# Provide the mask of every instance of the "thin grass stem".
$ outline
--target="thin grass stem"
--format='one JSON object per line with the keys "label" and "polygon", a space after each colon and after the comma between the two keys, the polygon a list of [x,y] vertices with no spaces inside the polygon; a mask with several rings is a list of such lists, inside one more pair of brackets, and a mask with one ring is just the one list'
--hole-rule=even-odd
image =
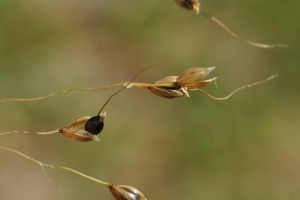
{"label": "thin grass stem", "polygon": [[112,184],[105,182],[101,181],[90,176],[86,175],[71,168],[66,167],[62,167],[50,165],[42,163],[22,153],[15,150],[9,148],[3,147],[0,146],[0,148],[20,155],[26,158],[27,159],[32,161],[38,164],[43,167],[46,167],[60,169],[67,170],[77,174],[86,178],[93,181],[105,186],[109,188],[113,185]]}
{"label": "thin grass stem", "polygon": [[46,132],[34,132],[20,131],[12,131],[0,133],[0,136],[13,133],[20,133],[31,134],[46,135],[57,133],[61,133],[59,131],[59,129],[55,129],[57,130]]}
{"label": "thin grass stem", "polygon": [[[159,64],[149,67],[145,68],[135,75],[133,79],[129,82],[125,82],[112,85],[104,87],[96,88],[74,88],[62,90],[58,92],[52,93],[45,96],[34,98],[20,98],[6,99],[0,100],[0,103],[14,101],[31,101],[42,100],[60,94],[73,91],[99,91],[107,89],[114,87],[120,86],[124,86],[122,89],[113,95],[112,95],[108,101],[116,94],[120,92],[126,88],[129,84],[133,87],[147,88],[149,89],[151,87],[174,87],[174,85],[170,84],[154,84],[136,83],[132,82],[136,77],[144,71],[161,65],[172,60],[176,58],[176,57],[169,59]],[[106,104],[103,106],[104,107]]]}
{"label": "thin grass stem", "polygon": [[[23,99],[25,98],[20,98],[6,99],[0,100],[0,103],[14,101],[31,101],[42,100],[56,95],[68,92],[77,91],[99,91],[107,89],[114,87],[120,86],[124,86],[128,84],[129,84],[129,82],[122,82],[124,83],[120,83],[104,87],[98,88],[90,88],[92,89],[86,88],[75,88],[67,89],[57,92],[49,94],[45,96],[34,98],[29,98]],[[173,87],[173,85],[171,84],[152,84],[140,83],[136,83],[132,82],[134,83],[130,83],[133,87],[145,88],[156,87]]]}

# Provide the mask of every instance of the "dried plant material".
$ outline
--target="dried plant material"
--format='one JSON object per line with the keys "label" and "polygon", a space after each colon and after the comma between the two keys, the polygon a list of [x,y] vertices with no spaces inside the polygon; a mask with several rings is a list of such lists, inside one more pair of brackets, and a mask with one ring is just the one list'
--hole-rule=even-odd
{"label": "dried plant material", "polygon": [[88,120],[85,124],[84,130],[88,132],[94,134],[92,135],[97,135],[102,131],[104,127],[104,123],[106,116],[106,112],[102,113],[101,114],[94,117],[92,117],[89,119]]}
{"label": "dried plant material", "polygon": [[[74,140],[82,142],[95,141],[100,141],[100,139],[96,136],[103,130],[104,124],[104,122],[106,115],[105,111],[104,113],[101,113],[99,119],[100,123],[94,124],[93,121],[88,121],[93,118],[89,116],[83,117],[79,117],[76,121],[71,124],[67,125],[66,127],[47,132],[33,132],[19,131],[15,131],[0,133],[0,137],[2,135],[13,133],[23,133],[30,134],[47,135],[56,133],[60,133],[65,136]],[[91,122],[89,123],[87,125],[87,122]]]}
{"label": "dried plant material", "polygon": [[17,154],[22,156],[29,160],[34,162],[38,164],[43,167],[45,167],[61,169],[67,170],[77,174],[91,180],[96,182],[109,188],[110,188],[112,184],[98,180],[92,177],[86,175],[73,169],[66,167],[62,167],[56,166],[45,164],[34,159],[22,153],[15,150],[9,148],[3,147],[0,146],[0,149],[4,149],[5,150],[10,151]]}
{"label": "dried plant material", "polygon": [[142,193],[140,191],[133,187],[124,185],[113,185],[113,183],[110,189],[110,190],[112,194],[115,199],[116,200],[146,200],[146,199]]}
{"label": "dried plant material", "polygon": [[[104,125],[104,121],[106,116],[106,113],[101,113],[101,114],[97,120],[98,123],[100,120],[100,123],[96,124],[88,120],[93,119],[89,116],[83,117],[78,118],[75,122],[63,128],[59,129],[59,132],[63,135],[77,141],[83,142],[94,141],[100,141],[100,140],[97,136],[103,129]],[[86,122],[91,122],[89,123]]]}
{"label": "dried plant material", "polygon": [[2,135],[14,133],[20,133],[31,134],[46,135],[57,133],[59,133],[59,129],[55,129],[57,130],[46,132],[34,132],[20,131],[12,131],[0,133],[0,137]]}
{"label": "dried plant material", "polygon": [[[17,101],[31,101],[42,100],[47,98],[52,97],[56,95],[68,92],[77,91],[99,91],[107,89],[118,86],[123,86],[125,87],[120,90],[122,90],[126,88],[135,87],[144,88],[148,88],[151,86],[156,86],[153,84],[137,83],[133,83],[132,81],[140,74],[145,71],[152,68],[160,66],[176,58],[176,57],[165,61],[156,65],[145,68],[138,73],[131,81],[131,82],[125,82],[112,85],[104,87],[96,88],[90,88],[92,89],[86,88],[74,88],[62,90],[58,92],[52,93],[45,96],[35,98],[21,99],[23,98],[5,99],[0,100],[0,103],[6,102]],[[164,85],[157,85],[160,86],[166,86]]]}
{"label": "dried plant material", "polygon": [[186,90],[185,88],[181,87],[177,88],[161,87],[151,87],[150,91],[155,94],[161,97],[171,99],[181,97],[189,97],[189,95]]}
{"label": "dried plant material", "polygon": [[223,100],[227,99],[239,90],[259,84],[269,80],[277,76],[277,75],[272,76],[265,80],[241,87],[232,92],[231,94],[226,97],[222,98],[217,98],[210,95],[203,90],[198,88],[207,85],[216,80],[217,77],[211,78],[207,78],[210,72],[216,68],[214,67],[210,67],[208,68],[192,68],[186,71],[180,76],[170,76],[166,77],[155,83],[156,84],[160,84],[162,83],[171,85],[168,87],[149,87],[150,91],[159,96],[165,98],[189,97],[188,91],[201,91],[211,98],[218,100]]}
{"label": "dried plant material", "polygon": [[[146,70],[157,66],[162,65],[160,64],[158,65],[149,67],[142,70],[133,77],[131,81],[124,85],[124,87],[118,91],[111,95],[104,105],[102,106],[97,115],[87,120],[84,130],[85,131],[92,134],[93,136],[99,133],[103,130],[104,123],[103,122],[105,118],[105,114],[101,114],[101,112],[108,103],[112,98],[113,97],[127,88],[131,88],[133,85],[132,81],[141,73]],[[163,62],[164,63],[168,61]],[[74,139],[73,137],[72,139]]]}
{"label": "dried plant material", "polygon": [[23,99],[21,98],[8,99],[4,99],[0,100],[0,103],[6,102],[17,101],[31,101],[42,100],[60,94],[73,91],[97,91],[104,90],[109,88],[118,86],[126,84],[127,83],[119,83],[121,84],[117,84],[109,86],[98,88],[90,88],[92,89],[86,88],[74,88],[62,90],[58,92],[52,93],[45,96],[34,98]]}
{"label": "dried plant material", "polygon": [[[34,133],[42,135],[46,134],[61,133],[61,134],[74,140],[82,142],[93,141],[101,141],[97,136],[104,128],[104,121],[107,113],[100,113],[103,109],[114,96],[119,93],[125,89],[133,86],[138,87],[145,88],[149,88],[152,86],[169,86],[169,84],[157,84],[159,85],[152,84],[134,83],[132,82],[138,75],[144,71],[161,65],[175,58],[173,58],[156,65],[152,66],[144,69],[137,73],[130,82],[122,83],[102,88],[94,89],[80,89],[76,88],[62,91],[48,95],[43,97],[27,99],[5,99],[0,102],[11,101],[28,101],[39,100],[58,94],[70,91],[78,91],[76,90],[84,91],[82,90],[89,91],[93,91],[105,89],[116,86],[123,85],[123,88],[112,95],[110,97],[102,107],[96,116],[91,117],[87,116],[88,117],[82,117],[78,118],[75,122],[63,128],[54,131],[48,132],[40,132]],[[11,133],[29,133],[31,132],[19,131],[13,131],[11,132],[0,133],[0,135]]]}
{"label": "dried plant material", "polygon": [[209,84],[215,80],[216,78],[217,77],[211,78],[206,78],[209,74],[209,73],[215,69],[215,67],[210,67],[208,68],[192,68],[186,71],[180,76],[178,77],[176,82],[178,87],[179,86],[191,88],[196,88],[205,86]]}
{"label": "dried plant material", "polygon": [[150,91],[155,94],[161,97],[166,98],[173,99],[171,98],[185,97],[189,97],[189,95],[187,92],[187,88],[185,87],[178,87],[176,83],[178,76],[168,76],[156,82],[155,84],[169,84],[174,86],[172,87],[150,87]]}
{"label": "dried plant material", "polygon": [[278,76],[279,75],[274,75],[270,77],[265,80],[257,82],[238,88],[232,92],[232,93],[225,97],[221,98],[217,98],[212,96],[202,89],[188,89],[188,91],[200,91],[204,93],[211,98],[217,100],[225,100],[232,96],[234,93],[242,89],[253,86],[259,84],[263,83],[272,79]]}
{"label": "dried plant material", "polygon": [[225,25],[220,21],[214,17],[208,14],[201,12],[199,12],[199,14],[204,16],[210,19],[216,23],[220,26],[230,34],[240,40],[248,44],[256,47],[265,48],[283,47],[287,47],[287,45],[283,44],[266,44],[256,43],[245,39],[241,37],[234,32]]}
{"label": "dried plant material", "polygon": [[202,15],[210,19],[216,23],[224,29],[233,36],[242,41],[248,44],[256,47],[265,48],[285,47],[287,47],[287,45],[283,44],[266,44],[256,43],[245,39],[241,37],[231,30],[225,25],[220,21],[214,17],[208,14],[201,12],[200,11],[200,2],[199,4],[198,0],[175,0],[178,5],[186,9],[193,11],[194,13]]}
{"label": "dried plant material", "polygon": [[[147,200],[144,196],[140,191],[133,187],[124,185],[116,185],[106,182],[96,179],[90,176],[86,175],[71,168],[66,167],[62,167],[45,164],[34,159],[22,153],[12,149],[0,146],[0,149],[7,150],[22,156],[29,160],[34,162],[40,165],[44,172],[44,167],[54,168],[59,169],[70,171],[83,177],[98,183],[109,188],[113,196],[116,200]],[[46,175],[48,179],[49,179],[47,175]]]}
{"label": "dried plant material", "polygon": [[200,2],[199,4],[198,0],[175,0],[179,6],[183,7],[184,8],[192,11],[197,14],[199,13],[200,9]]}
{"label": "dried plant material", "polygon": [[[67,89],[54,93],[49,94],[45,96],[34,98],[23,99],[19,98],[9,99],[4,99],[0,100],[0,103],[18,101],[33,101],[42,100],[47,98],[52,97],[56,95],[68,92],[77,91],[99,91],[115,87],[120,86],[126,86],[126,88],[136,87],[141,88],[148,88],[152,86],[166,86],[168,87],[170,85],[165,85],[163,84],[159,85],[143,83],[137,83],[131,82],[129,85],[129,82],[122,82],[124,83],[120,83],[104,87],[98,88],[75,88]],[[155,67],[157,66],[153,66],[151,67]]]}
{"label": "dried plant material", "polygon": [[208,68],[192,68],[186,71],[180,76],[169,76],[162,79],[154,83],[157,84],[167,84],[171,85],[167,87],[165,86],[161,87],[157,86],[154,86],[150,87],[150,91],[155,94],[161,97],[166,98],[168,98],[189,97],[188,90],[188,88],[196,88],[205,86],[209,84],[217,78],[206,78],[209,74],[209,73],[215,69],[215,67],[212,67]]}
{"label": "dried plant material", "polygon": [[175,87],[179,86],[177,84],[177,80],[178,76],[170,76],[166,77],[154,83],[156,84],[155,85],[166,84],[170,85],[167,87],[173,88],[171,87]]}

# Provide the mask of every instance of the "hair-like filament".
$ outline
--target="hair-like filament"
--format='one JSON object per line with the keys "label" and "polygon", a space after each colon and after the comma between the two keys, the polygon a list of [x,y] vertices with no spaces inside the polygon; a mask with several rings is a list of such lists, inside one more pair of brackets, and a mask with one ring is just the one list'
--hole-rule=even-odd
{"label": "hair-like filament", "polygon": [[268,48],[283,47],[287,47],[287,45],[283,44],[262,44],[253,42],[245,39],[241,37],[234,32],[230,29],[224,24],[220,21],[214,17],[208,14],[204,13],[200,11],[199,14],[208,18],[216,23],[220,26],[230,34],[240,40],[250,45],[262,48]]}
{"label": "hair-like filament", "polygon": [[227,96],[222,98],[217,98],[212,96],[202,89],[196,88],[198,89],[188,89],[188,91],[200,91],[204,93],[211,98],[217,100],[225,100],[232,96],[233,94],[242,89],[253,86],[259,84],[260,84],[267,81],[272,79],[278,76],[279,75],[274,75],[270,77],[265,80],[264,80],[257,82],[238,88],[231,93]]}

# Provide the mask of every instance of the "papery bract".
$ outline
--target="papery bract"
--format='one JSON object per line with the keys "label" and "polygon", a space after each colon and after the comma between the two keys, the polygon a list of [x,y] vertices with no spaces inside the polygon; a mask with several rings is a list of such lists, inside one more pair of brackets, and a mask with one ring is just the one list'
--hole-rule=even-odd
{"label": "papery bract", "polygon": [[189,95],[187,92],[187,88],[185,87],[178,87],[176,83],[178,76],[168,76],[154,83],[157,84],[163,84],[170,83],[174,85],[174,87],[150,87],[150,91],[155,94],[161,97],[166,98],[172,98],[185,97],[189,97]]}
{"label": "papery bract", "polygon": [[191,88],[196,88],[205,86],[209,84],[216,79],[216,77],[212,78],[205,78],[207,77],[209,73],[215,69],[215,67],[210,67],[208,68],[192,68],[186,71],[180,76],[177,79],[177,86],[179,86]]}
{"label": "papery bract", "polygon": [[175,0],[179,6],[183,7],[184,8],[192,11],[197,14],[199,13],[200,9],[200,2],[199,4],[198,0]]}
{"label": "papery bract", "polygon": [[92,117],[89,116],[85,116],[87,117],[80,117],[73,123],[63,128],[59,129],[59,132],[63,135],[77,141],[83,142],[94,141],[100,141],[100,139],[95,135],[85,130],[84,130],[86,122]]}
{"label": "papery bract", "polygon": [[146,200],[146,199],[142,193],[140,191],[133,187],[124,185],[113,185],[113,183],[110,189],[110,190],[115,199],[116,200]]}

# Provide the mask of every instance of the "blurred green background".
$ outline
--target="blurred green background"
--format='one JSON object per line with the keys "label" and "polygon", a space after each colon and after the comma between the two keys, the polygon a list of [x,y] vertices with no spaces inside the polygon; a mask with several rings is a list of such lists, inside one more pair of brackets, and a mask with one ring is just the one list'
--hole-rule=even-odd
{"label": "blurred green background", "polygon": [[[247,45],[233,37],[209,19],[180,8],[173,0],[163,1],[109,0],[56,0],[48,1],[26,0],[1,0],[0,8],[0,99],[37,97],[68,88],[95,88],[128,81],[140,70],[174,57],[179,57],[159,67],[146,71],[137,78],[136,82],[152,83],[166,76],[180,74],[191,67],[218,67],[211,73],[211,77],[217,77],[218,89],[213,83],[203,89],[217,97],[224,97],[238,87],[262,80],[277,73],[277,78],[260,85],[239,91],[226,101],[217,101],[209,98],[200,92],[190,92],[191,97],[170,100],[161,98],[144,89],[134,88],[126,90],[114,97],[105,109],[107,118],[104,130],[100,135],[101,142],[80,143],[59,135],[41,136],[37,135],[15,134],[1,136],[0,146],[12,148],[44,163],[72,168],[101,180],[116,184],[123,184],[136,187],[149,199],[177,200],[181,199],[214,200],[285,200],[300,199],[300,95],[299,91],[300,57],[300,23],[299,0],[280,1],[260,0],[237,1],[201,0],[201,10],[216,17],[241,36],[255,42],[270,44],[282,43],[288,44],[288,48],[263,49]],[[10,152],[0,150],[0,199],[25,200],[39,199],[48,200],[113,199],[107,188],[70,172],[57,169],[44,169],[52,181],[51,185],[41,167],[30,161]],[[16,130],[33,131],[49,131],[66,126],[80,117],[96,115],[109,96],[121,88],[114,88],[98,92],[70,92],[40,101],[26,102],[8,102],[0,104],[0,132]]]}

